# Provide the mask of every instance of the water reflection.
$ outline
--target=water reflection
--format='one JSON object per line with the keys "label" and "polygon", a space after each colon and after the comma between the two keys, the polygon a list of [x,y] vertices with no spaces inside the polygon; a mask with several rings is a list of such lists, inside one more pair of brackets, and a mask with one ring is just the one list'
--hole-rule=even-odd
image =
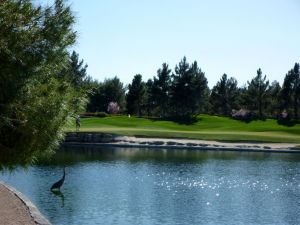
{"label": "water reflection", "polygon": [[52,192],[54,196],[58,197],[61,201],[61,207],[63,208],[64,207],[64,203],[65,199],[64,194],[59,190],[51,190],[51,192]]}
{"label": "water reflection", "polygon": [[79,162],[104,161],[127,160],[132,162],[147,161],[152,160],[159,161],[192,162],[190,163],[212,160],[234,160],[238,159],[247,161],[250,160],[264,160],[268,159],[275,160],[279,159],[285,161],[300,161],[300,154],[274,153],[241,152],[229,151],[216,151],[176,149],[153,149],[141,148],[143,149],[135,148],[116,148],[90,147],[73,146],[71,147],[63,147],[50,159],[41,159],[38,164],[45,165],[71,165]]}

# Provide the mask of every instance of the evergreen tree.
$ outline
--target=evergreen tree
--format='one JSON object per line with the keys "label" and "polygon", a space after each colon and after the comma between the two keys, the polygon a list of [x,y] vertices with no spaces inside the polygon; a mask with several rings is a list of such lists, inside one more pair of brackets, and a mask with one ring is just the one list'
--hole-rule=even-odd
{"label": "evergreen tree", "polygon": [[282,107],[287,110],[289,111],[293,111],[294,118],[298,118],[299,99],[300,97],[300,82],[299,63],[295,63],[294,68],[289,71],[286,75],[284,81],[281,94],[282,100]]}
{"label": "evergreen tree", "polygon": [[269,87],[268,94],[269,92],[269,101],[268,99],[269,104],[267,106],[267,111],[270,116],[275,117],[280,114],[281,110],[280,97],[281,87],[278,81],[273,81]]}
{"label": "evergreen tree", "polygon": [[158,78],[154,77],[153,82],[153,84],[151,88],[151,99],[156,109],[159,116],[166,116],[168,113],[170,99],[169,101],[169,96],[171,81],[171,71],[168,66],[169,65],[165,63],[161,66],[163,67],[157,71],[157,77]]}
{"label": "evergreen tree", "polygon": [[143,96],[142,102],[142,106],[143,112],[144,110],[148,117],[155,114],[156,107],[155,102],[155,96],[153,96],[153,91],[154,87],[153,80],[149,79],[148,80],[145,85],[145,94]]}
{"label": "evergreen tree", "polygon": [[134,77],[131,84],[128,85],[128,92],[126,97],[127,101],[127,110],[129,114],[138,114],[140,117],[142,114],[142,107],[145,91],[145,85],[143,81],[142,80],[142,75],[138,74],[134,76]]}
{"label": "evergreen tree", "polygon": [[201,108],[205,103],[205,96],[208,92],[207,81],[204,74],[198,66],[196,61],[190,66],[187,62],[185,56],[180,63],[175,67],[175,74],[172,75],[172,82],[170,92],[171,100],[171,104],[172,114],[178,116],[186,116],[195,114],[200,112]]}
{"label": "evergreen tree", "polygon": [[102,111],[106,111],[107,108],[109,103],[112,102],[117,102],[120,107],[121,112],[122,111],[125,109],[125,89],[123,84],[118,77],[115,76],[115,77],[111,79],[107,79],[103,82],[102,86],[103,94],[103,102],[104,110]]}
{"label": "evergreen tree", "polygon": [[88,85],[88,91],[89,89],[88,97],[89,101],[87,105],[86,110],[88,112],[104,112],[105,110],[103,91],[103,83],[99,82],[95,80],[96,81],[91,81]]}
{"label": "evergreen tree", "polygon": [[247,87],[248,86],[244,85],[240,87],[239,87],[237,91],[238,92],[236,100],[237,104],[237,108],[235,109],[245,109],[249,108],[248,105],[249,105],[248,102],[248,98],[249,98],[247,94]]}
{"label": "evergreen tree", "polygon": [[87,75],[86,70],[88,66],[87,64],[83,65],[84,61],[83,60],[79,60],[79,54],[74,51],[73,51],[70,57],[70,64],[68,73],[66,73],[67,76],[71,83],[76,87],[83,87],[84,83],[87,78]]}
{"label": "evergreen tree", "polygon": [[207,112],[208,108],[209,90],[207,83],[208,83],[204,72],[203,73],[200,67],[199,69],[197,62],[195,61],[191,64],[190,70],[192,77],[191,88],[192,90],[191,95],[192,99],[191,103],[194,105],[194,109],[192,109],[191,113],[194,114],[202,113]]}
{"label": "evergreen tree", "polygon": [[110,102],[116,102],[120,108],[121,113],[125,110],[125,89],[123,84],[118,77],[114,76],[116,77],[109,79],[105,79],[103,83],[96,82],[95,83],[90,85],[91,93],[90,91],[89,98],[90,100],[87,106],[87,111],[90,112],[106,112],[108,106]]}
{"label": "evergreen tree", "polygon": [[238,90],[237,83],[236,79],[232,78],[232,77],[228,79],[226,74],[223,74],[221,80],[217,82],[217,83],[213,88],[210,97],[210,102],[212,107],[212,111],[217,114],[224,115],[230,115],[233,108],[234,109],[238,109]]}
{"label": "evergreen tree", "polygon": [[270,81],[266,80],[266,74],[263,78],[261,69],[259,68],[257,71],[257,76],[252,79],[250,83],[248,80],[247,96],[248,108],[251,110],[257,110],[258,112],[259,117],[262,118],[263,116],[263,112],[266,107],[268,98],[268,92],[269,82]]}

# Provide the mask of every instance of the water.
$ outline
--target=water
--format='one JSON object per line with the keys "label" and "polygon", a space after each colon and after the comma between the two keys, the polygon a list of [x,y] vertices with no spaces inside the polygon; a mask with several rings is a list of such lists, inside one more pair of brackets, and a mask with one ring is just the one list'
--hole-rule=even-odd
{"label": "water", "polygon": [[[45,216],[55,225],[80,224],[119,224],[126,225],[163,224],[167,225],[208,224],[300,224],[300,154],[250,153],[190,151],[183,150],[107,149],[84,149],[78,148],[62,150],[51,162],[31,167],[26,171],[19,169],[13,172],[0,175],[0,179],[12,185],[29,197]],[[62,176],[62,168],[66,164],[66,179],[60,193],[55,194],[49,191],[52,184]]]}

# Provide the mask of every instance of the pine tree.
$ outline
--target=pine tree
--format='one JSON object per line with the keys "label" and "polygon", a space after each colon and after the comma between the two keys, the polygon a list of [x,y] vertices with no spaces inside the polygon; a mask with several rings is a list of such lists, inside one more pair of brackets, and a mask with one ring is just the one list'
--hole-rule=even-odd
{"label": "pine tree", "polygon": [[141,116],[142,114],[142,107],[145,91],[145,85],[143,81],[142,80],[142,75],[138,74],[134,76],[134,77],[131,84],[128,85],[128,92],[126,97],[127,101],[127,110],[129,114],[138,114],[138,116]]}
{"label": "pine tree", "polygon": [[193,61],[195,62],[191,64],[190,70],[192,77],[191,87],[192,91],[191,96],[192,94],[192,104],[194,105],[194,109],[192,109],[192,114],[204,113],[207,112],[208,106],[209,93],[209,89],[207,83],[208,83],[204,72],[202,72],[201,68],[198,67],[197,61]]}
{"label": "pine tree", "polygon": [[230,115],[233,108],[234,109],[238,109],[238,92],[237,81],[233,78],[232,77],[228,79],[226,74],[223,74],[221,80],[217,82],[217,83],[213,88],[210,97],[210,103],[212,107],[212,111],[217,114],[224,115]]}
{"label": "pine tree", "polygon": [[84,62],[83,60],[79,60],[79,54],[74,51],[73,51],[70,57],[70,64],[68,69],[70,70],[66,74],[71,83],[76,87],[82,87],[85,81],[86,78],[87,80],[87,73],[86,71],[88,66],[86,63],[84,66]]}
{"label": "pine tree", "polygon": [[154,77],[153,82],[153,84],[151,88],[151,99],[153,102],[156,109],[158,115],[161,116],[165,116],[168,114],[170,101],[169,99],[169,95],[171,82],[171,71],[166,63],[162,64],[162,68],[157,71],[157,77],[158,78]]}
{"label": "pine tree", "polygon": [[143,96],[142,102],[142,106],[143,112],[144,110],[148,117],[151,115],[155,115],[157,112],[156,113],[157,108],[157,104],[155,104],[156,100],[156,98],[153,94],[154,87],[153,80],[149,78],[145,85],[145,92]]}
{"label": "pine tree", "polygon": [[269,105],[268,103],[267,110],[269,115],[275,118],[275,117],[279,115],[282,110],[281,111],[280,98],[281,87],[278,81],[273,81],[269,87],[268,91],[269,95],[269,101],[268,99]]}
{"label": "pine tree", "polygon": [[120,108],[120,112],[123,112],[125,109],[125,88],[123,84],[118,77],[114,77],[109,79],[105,79],[104,82],[99,82],[95,81],[91,82],[88,89],[89,91],[89,102],[87,105],[87,111],[90,112],[106,112],[109,104],[111,102],[116,102]]}
{"label": "pine tree", "polygon": [[262,118],[263,116],[263,112],[266,107],[268,98],[268,92],[269,82],[270,81],[266,80],[266,74],[263,78],[261,69],[259,68],[257,71],[257,75],[250,82],[248,81],[247,95],[248,99],[248,108],[252,110],[257,110],[258,112],[259,117]]}
{"label": "pine tree", "polygon": [[289,111],[293,111],[294,116],[297,120],[298,116],[299,101],[300,95],[300,80],[299,63],[295,63],[294,68],[289,71],[286,75],[284,81],[281,94],[282,102],[282,107],[287,110]]}
{"label": "pine tree", "polygon": [[178,116],[187,116],[199,113],[202,107],[206,105],[208,91],[207,82],[205,75],[198,66],[196,61],[190,66],[186,60],[185,56],[180,63],[175,67],[175,74],[172,75],[172,80],[170,92],[171,100],[171,106],[173,115]]}

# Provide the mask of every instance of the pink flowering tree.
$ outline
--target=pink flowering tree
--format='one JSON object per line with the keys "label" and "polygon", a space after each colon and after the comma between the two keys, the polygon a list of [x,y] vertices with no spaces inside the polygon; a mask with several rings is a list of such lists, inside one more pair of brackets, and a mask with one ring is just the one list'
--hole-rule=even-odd
{"label": "pink flowering tree", "polygon": [[107,112],[110,114],[116,114],[118,113],[120,108],[117,102],[110,102],[108,105]]}

